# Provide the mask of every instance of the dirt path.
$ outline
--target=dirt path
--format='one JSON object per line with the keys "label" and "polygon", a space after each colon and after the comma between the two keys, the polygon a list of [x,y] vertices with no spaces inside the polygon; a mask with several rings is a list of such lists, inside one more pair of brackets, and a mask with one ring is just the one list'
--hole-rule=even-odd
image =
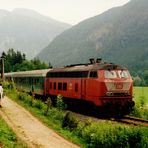
{"label": "dirt path", "polygon": [[2,108],[0,108],[0,114],[8,124],[14,131],[17,135],[20,138],[27,143],[30,148],[78,148],[78,146],[68,141],[61,137],[52,130],[47,127],[34,117],[27,111],[16,103],[9,99],[10,98],[5,97],[2,101]]}

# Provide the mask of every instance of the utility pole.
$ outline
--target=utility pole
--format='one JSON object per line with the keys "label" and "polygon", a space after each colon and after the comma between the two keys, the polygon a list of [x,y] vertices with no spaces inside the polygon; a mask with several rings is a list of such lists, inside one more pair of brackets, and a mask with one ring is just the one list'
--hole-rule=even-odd
{"label": "utility pole", "polygon": [[1,77],[3,83],[4,81],[4,61],[5,57],[3,55],[0,57],[1,61]]}

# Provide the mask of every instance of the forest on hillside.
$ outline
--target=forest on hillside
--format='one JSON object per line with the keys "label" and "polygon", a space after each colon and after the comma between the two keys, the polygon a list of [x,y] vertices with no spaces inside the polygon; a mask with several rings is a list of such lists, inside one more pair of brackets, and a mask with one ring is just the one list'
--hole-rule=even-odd
{"label": "forest on hillside", "polygon": [[50,67],[51,67],[50,62],[48,66],[46,63],[40,61],[39,59],[35,58],[32,60],[28,60],[27,61],[26,56],[25,54],[20,52],[21,51],[16,51],[12,48],[10,49],[6,52],[3,51],[1,57],[4,58],[4,68],[6,73],[9,72],[23,71],[32,70],[42,69],[46,69]]}

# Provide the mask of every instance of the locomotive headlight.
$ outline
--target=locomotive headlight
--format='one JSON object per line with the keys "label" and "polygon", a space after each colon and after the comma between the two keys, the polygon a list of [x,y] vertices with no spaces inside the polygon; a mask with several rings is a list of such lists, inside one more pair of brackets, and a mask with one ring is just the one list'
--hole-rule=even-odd
{"label": "locomotive headlight", "polygon": [[127,91],[126,90],[125,95],[130,95],[130,93],[131,92]]}
{"label": "locomotive headlight", "polygon": [[112,96],[113,94],[113,92],[106,92],[107,97],[108,96]]}

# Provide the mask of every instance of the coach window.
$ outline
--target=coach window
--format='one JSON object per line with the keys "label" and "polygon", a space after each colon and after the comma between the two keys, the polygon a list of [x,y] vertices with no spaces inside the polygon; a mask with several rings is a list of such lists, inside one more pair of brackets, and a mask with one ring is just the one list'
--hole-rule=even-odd
{"label": "coach window", "polygon": [[56,90],[56,82],[54,82],[54,90]]}
{"label": "coach window", "polygon": [[97,71],[91,71],[90,74],[90,78],[97,78],[98,76]]}
{"label": "coach window", "polygon": [[33,79],[35,86],[37,83],[37,79],[35,78],[33,78]]}
{"label": "coach window", "polygon": [[63,83],[63,90],[66,91],[67,89],[67,83]]}
{"label": "coach window", "polygon": [[39,78],[40,77],[36,78],[36,84],[39,84]]}

